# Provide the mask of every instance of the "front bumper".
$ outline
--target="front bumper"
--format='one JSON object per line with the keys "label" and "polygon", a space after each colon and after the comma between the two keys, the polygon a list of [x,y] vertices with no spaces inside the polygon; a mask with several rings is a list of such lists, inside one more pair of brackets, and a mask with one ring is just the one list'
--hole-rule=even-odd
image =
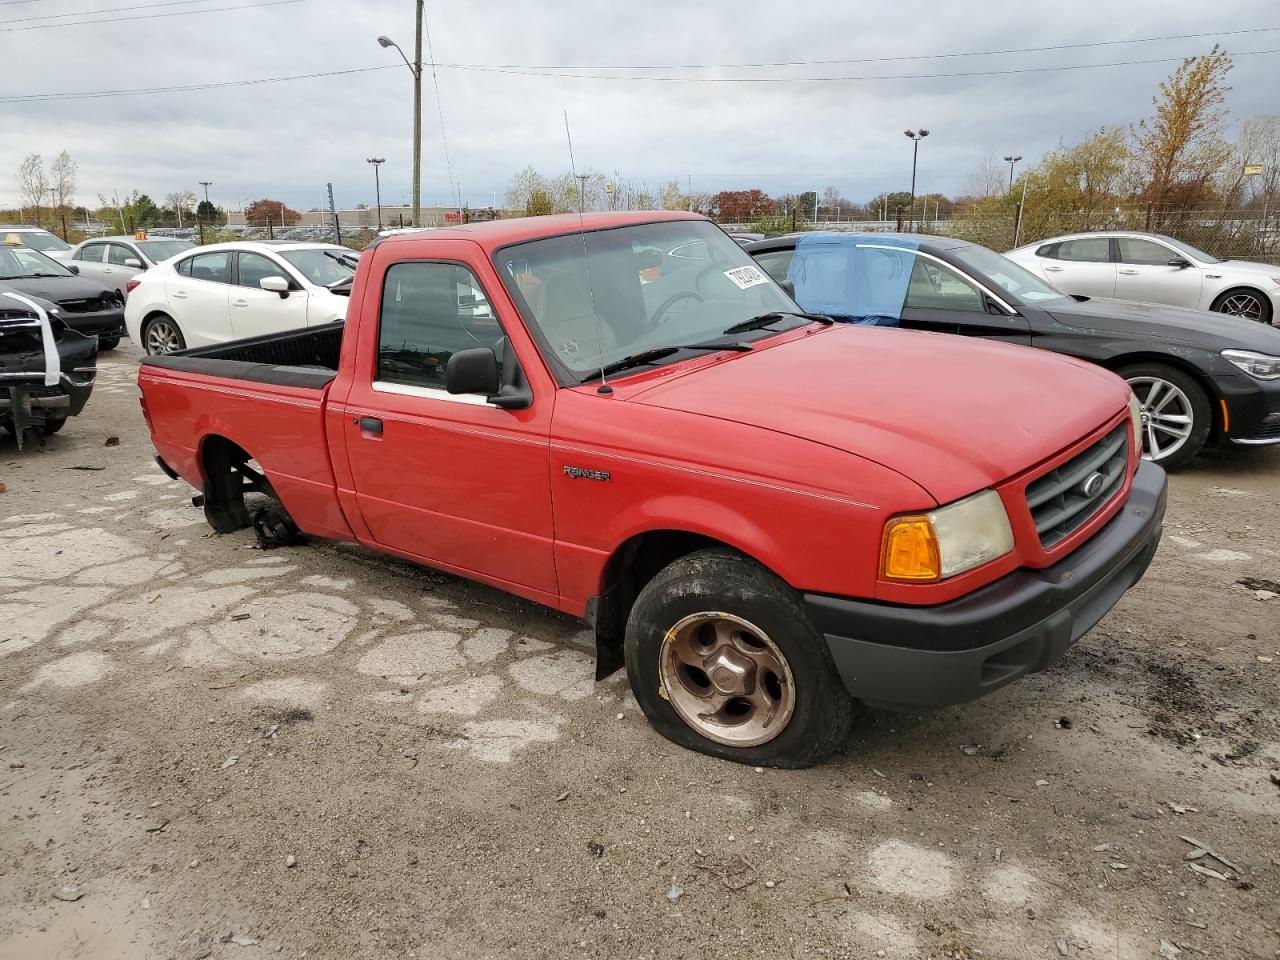
{"label": "front bumper", "polygon": [[1228,412],[1229,419],[1223,435],[1233,443],[1244,445],[1265,445],[1280,444],[1280,381],[1264,381],[1241,375],[1224,384],[1220,377],[1217,385],[1222,393]]}
{"label": "front bumper", "polygon": [[950,603],[926,607],[892,605],[814,594],[803,597],[809,614],[824,636],[844,684],[853,695],[875,706],[903,708],[937,707],[979,698],[1022,676],[1047,668],[1088,632],[1145,573],[1159,545],[1166,502],[1166,478],[1162,468],[1142,460],[1125,506],[1106,526],[1060,562],[1044,570],[1019,570]]}
{"label": "front bumper", "polygon": [[126,333],[123,308],[115,310],[92,313],[81,313],[61,312],[57,315],[71,329],[84,334],[97,335],[101,337],[124,337]]}

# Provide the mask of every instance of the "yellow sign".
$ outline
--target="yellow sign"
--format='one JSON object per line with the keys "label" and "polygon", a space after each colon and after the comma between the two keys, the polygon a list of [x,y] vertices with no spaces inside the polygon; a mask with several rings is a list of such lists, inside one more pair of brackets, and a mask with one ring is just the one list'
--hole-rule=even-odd
{"label": "yellow sign", "polygon": [[1263,166],[1260,164],[1246,164],[1243,171],[1245,176],[1258,176],[1263,174]]}
{"label": "yellow sign", "polygon": [[137,241],[142,241],[147,239],[147,235],[145,230],[136,230],[132,238]]}
{"label": "yellow sign", "polygon": [[5,236],[4,243],[7,245],[12,245],[19,246],[23,245],[21,237],[16,234],[11,233]]}

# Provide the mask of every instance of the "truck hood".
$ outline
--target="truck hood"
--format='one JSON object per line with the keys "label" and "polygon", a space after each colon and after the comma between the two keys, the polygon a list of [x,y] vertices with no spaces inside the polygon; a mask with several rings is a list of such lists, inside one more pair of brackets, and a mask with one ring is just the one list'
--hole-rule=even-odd
{"label": "truck hood", "polygon": [[[1098,368],[1047,352],[948,335],[839,324],[796,339],[757,349],[667,380],[632,397],[633,402],[741,423],[817,442],[881,464],[918,483],[943,505],[1005,480],[1058,452],[1124,409],[1130,389],[1119,378]],[[778,463],[780,477],[791,467]]]}
{"label": "truck hood", "polygon": [[1171,306],[1110,299],[1091,298],[1082,302],[1053,303],[1045,308],[1059,322],[1077,329],[1200,345],[1215,350],[1232,348],[1254,350],[1275,354],[1280,350],[1280,329],[1255,321],[1220,313]]}

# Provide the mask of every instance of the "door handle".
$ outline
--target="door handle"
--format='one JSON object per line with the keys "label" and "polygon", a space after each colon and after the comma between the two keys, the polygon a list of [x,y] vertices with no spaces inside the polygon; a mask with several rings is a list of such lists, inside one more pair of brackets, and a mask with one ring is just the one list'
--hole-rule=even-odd
{"label": "door handle", "polygon": [[189,297],[186,292],[179,290],[180,291],[175,291],[172,295],[174,299],[185,299]]}
{"label": "door handle", "polygon": [[232,302],[232,306],[244,308],[248,306],[247,301],[241,300],[237,300]]}
{"label": "door handle", "polygon": [[1123,275],[1136,275],[1140,272],[1135,269],[1120,269],[1118,272]]}
{"label": "door handle", "polygon": [[1060,272],[1064,269],[1060,266],[1046,265],[1043,269],[1048,272]]}
{"label": "door handle", "polygon": [[380,419],[371,417],[353,417],[353,423],[357,424],[361,432],[363,433],[381,436],[383,432],[383,424]]}

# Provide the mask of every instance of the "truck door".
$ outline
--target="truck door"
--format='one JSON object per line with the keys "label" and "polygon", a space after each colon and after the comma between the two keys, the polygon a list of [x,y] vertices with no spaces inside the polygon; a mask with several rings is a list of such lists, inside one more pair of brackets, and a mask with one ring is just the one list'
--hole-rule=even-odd
{"label": "truck door", "polygon": [[[493,305],[500,290],[496,276],[487,270],[486,288],[470,267],[444,259],[395,262],[369,280],[380,288],[378,317],[362,314],[355,374],[346,402],[346,443],[357,503],[372,537],[379,545],[441,567],[556,596],[549,468],[549,436],[553,394],[535,392],[532,406],[522,410],[499,409],[478,395],[451,395],[445,391],[444,370],[453,352],[480,347],[493,347],[503,367],[517,362]],[[365,329],[377,322],[373,336]]]}

